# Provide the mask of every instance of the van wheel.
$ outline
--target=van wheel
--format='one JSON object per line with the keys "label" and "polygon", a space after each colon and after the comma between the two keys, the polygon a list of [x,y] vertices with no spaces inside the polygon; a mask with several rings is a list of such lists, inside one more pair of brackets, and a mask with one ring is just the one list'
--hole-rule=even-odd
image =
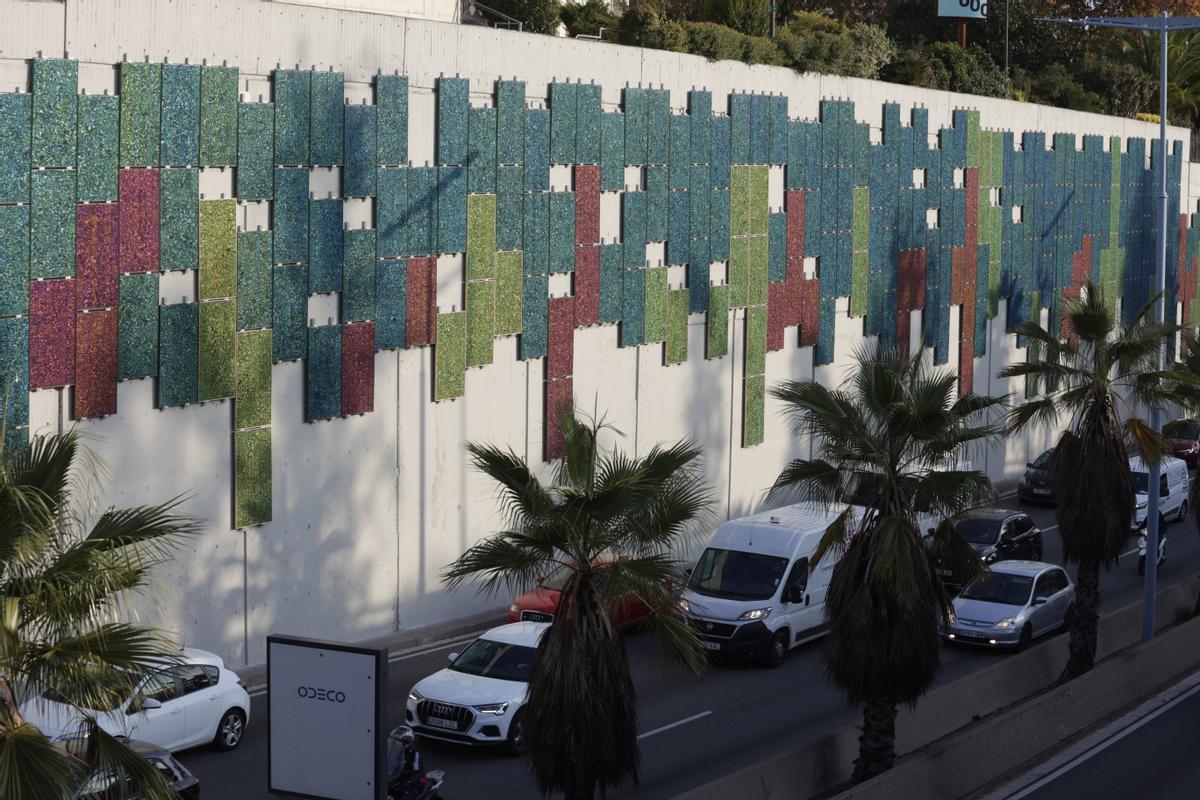
{"label": "van wheel", "polygon": [[1188,510],[1188,503],[1186,498],[1181,505],[1179,512],[1176,518],[1178,522],[1182,522],[1186,519]]}
{"label": "van wheel", "polygon": [[774,634],[768,646],[763,662],[764,666],[768,668],[778,668],[783,662],[786,653],[788,640],[788,631],[781,629]]}
{"label": "van wheel", "polygon": [[1027,623],[1022,629],[1019,641],[1017,647],[1018,652],[1026,650],[1029,646],[1032,640],[1032,631],[1031,626]]}

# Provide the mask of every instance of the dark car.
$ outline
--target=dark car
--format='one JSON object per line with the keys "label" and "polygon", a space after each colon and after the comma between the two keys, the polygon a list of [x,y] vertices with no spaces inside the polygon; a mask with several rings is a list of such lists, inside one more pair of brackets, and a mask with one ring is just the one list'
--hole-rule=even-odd
{"label": "dark car", "polygon": [[[167,750],[155,744],[131,739],[127,744],[137,754],[160,772],[170,789],[182,800],[200,800],[200,781],[193,775]],[[88,776],[75,796],[75,800],[138,800],[143,796],[132,790],[124,773],[104,772],[96,771]],[[58,741],[58,746],[86,766],[86,741],[81,739],[71,739]]]}
{"label": "dark car", "polygon": [[1023,502],[1055,503],[1051,472],[1054,449],[1052,448],[1042,453],[1036,460],[1027,464],[1026,470],[1018,484],[1018,496]]}
{"label": "dark car", "polygon": [[[1041,561],[1043,553],[1042,533],[1027,514],[1010,509],[998,508],[983,508],[970,511],[954,523],[955,530],[962,539],[973,548],[985,565],[1004,560],[1018,560]],[[936,570],[947,589],[953,592],[959,591],[967,581],[969,576],[940,558]]]}
{"label": "dark car", "polygon": [[1173,455],[1186,463],[1189,469],[1195,468],[1200,460],[1200,420],[1192,419],[1181,419],[1167,423],[1163,429],[1163,435]]}

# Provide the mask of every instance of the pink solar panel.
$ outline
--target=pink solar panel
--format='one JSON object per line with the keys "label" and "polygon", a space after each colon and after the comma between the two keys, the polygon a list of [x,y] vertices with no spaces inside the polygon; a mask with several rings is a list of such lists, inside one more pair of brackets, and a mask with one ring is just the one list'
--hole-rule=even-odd
{"label": "pink solar panel", "polygon": [[544,460],[548,461],[562,456],[564,451],[564,437],[558,421],[560,410],[572,408],[573,402],[573,385],[572,378],[567,377],[545,382],[545,413]]}
{"label": "pink solar panel", "polygon": [[436,339],[437,293],[437,270],[436,257],[411,258],[407,265],[407,277],[408,283],[406,317],[406,341],[408,346],[433,345]]}
{"label": "pink solar panel", "polygon": [[76,386],[74,404],[76,418],[99,417],[117,412],[117,347],[118,321],[116,309],[76,313],[77,349],[75,367],[75,378]]}
{"label": "pink solar panel", "polygon": [[549,333],[546,366],[546,378],[551,379],[569,376],[573,373],[573,345],[575,318],[575,299],[571,297],[549,299],[548,319]]}
{"label": "pink solar panel", "polygon": [[347,324],[342,327],[342,404],[341,413],[345,415],[369,413],[373,410],[374,389],[375,343],[375,322],[359,322]]}
{"label": "pink solar panel", "polygon": [[599,320],[600,274],[600,247],[592,245],[576,246],[574,295],[575,299],[575,323],[580,326],[597,324]]}
{"label": "pink solar panel", "polygon": [[119,171],[119,215],[120,219],[119,252],[120,271],[124,273],[157,271],[159,267],[159,177],[157,169],[128,169]]}
{"label": "pink solar panel", "polygon": [[75,364],[75,294],[74,279],[65,278],[49,280],[33,281],[30,286],[30,388],[41,388],[65,386],[74,382]]}
{"label": "pink solar panel", "polygon": [[114,307],[118,304],[119,275],[118,270],[118,254],[119,208],[117,204],[77,204],[76,210],[76,306],[78,310]]}

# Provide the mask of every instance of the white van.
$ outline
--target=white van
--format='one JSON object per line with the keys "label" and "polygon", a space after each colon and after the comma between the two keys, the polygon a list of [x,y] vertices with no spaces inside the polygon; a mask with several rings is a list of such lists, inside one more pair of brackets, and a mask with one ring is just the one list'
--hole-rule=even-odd
{"label": "white van", "polygon": [[[761,659],[766,666],[778,667],[788,649],[828,632],[824,617],[825,599],[837,553],[830,552],[817,564],[812,559],[821,538],[839,514],[816,503],[799,503],[722,523],[694,567],[680,604],[686,619],[706,648],[716,653]],[[857,513],[850,524],[857,524]]]}
{"label": "white van", "polygon": [[[1186,464],[1183,460],[1172,457],[1164,457],[1160,462],[1159,492],[1160,496],[1160,516],[1164,520],[1185,520],[1188,510],[1188,473]],[[1140,527],[1147,517],[1149,468],[1138,455],[1128,459],[1136,501],[1134,528]]]}

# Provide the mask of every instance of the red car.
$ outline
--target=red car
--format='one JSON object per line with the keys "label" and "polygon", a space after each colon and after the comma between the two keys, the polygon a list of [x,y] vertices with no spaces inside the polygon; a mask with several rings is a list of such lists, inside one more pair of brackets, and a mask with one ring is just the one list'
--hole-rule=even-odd
{"label": "red car", "polygon": [[[557,610],[562,590],[571,576],[572,570],[571,566],[563,565],[554,570],[550,575],[539,580],[538,586],[516,598],[510,607],[508,617],[509,622],[527,621],[542,622],[551,622]],[[615,600],[612,610],[616,623],[623,629],[632,627],[644,621],[649,614],[649,608],[639,599],[627,597]],[[603,565],[597,565],[599,573],[597,580],[602,590],[605,578]]]}
{"label": "red car", "polygon": [[1182,419],[1167,423],[1163,429],[1163,435],[1169,448],[1173,455],[1185,461],[1189,468],[1195,468],[1200,460],[1200,420],[1190,419]]}

